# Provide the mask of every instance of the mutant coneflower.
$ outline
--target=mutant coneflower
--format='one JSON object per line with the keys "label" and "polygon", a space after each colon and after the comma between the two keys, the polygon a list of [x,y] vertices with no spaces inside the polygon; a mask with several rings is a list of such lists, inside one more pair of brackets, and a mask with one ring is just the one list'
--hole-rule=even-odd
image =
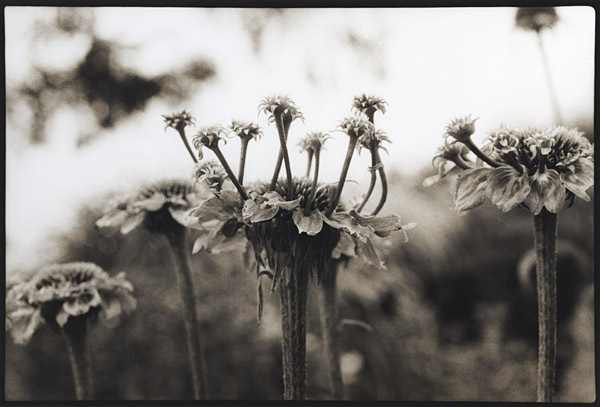
{"label": "mutant coneflower", "polygon": [[550,101],[557,124],[562,124],[562,117],[554,84],[551,73],[550,66],[546,52],[543,39],[543,32],[552,30],[559,21],[558,15],[554,7],[521,7],[516,11],[515,22],[516,26],[521,29],[535,32],[537,38],[548,89]]}
{"label": "mutant coneflower", "polygon": [[[189,213],[203,226],[208,224],[213,229],[197,240],[194,248],[217,252],[233,247],[246,247],[250,242],[258,283],[258,317],[262,312],[262,295],[261,280],[264,276],[271,278],[271,292],[278,290],[280,298],[283,337],[282,342],[284,398],[288,400],[302,400],[306,398],[306,315],[308,285],[310,277],[322,284],[335,260],[343,256],[358,257],[379,267],[383,264],[378,256],[370,239],[373,235],[386,236],[403,227],[397,214],[384,217],[361,216],[354,209],[349,210],[339,201],[353,153],[360,138],[375,131],[365,115],[355,115],[342,121],[339,128],[349,136],[349,147],[337,185],[318,182],[321,147],[329,135],[322,133],[311,133],[303,145],[310,146],[315,162],[314,177],[292,177],[287,140],[291,122],[303,116],[288,96],[272,96],[261,101],[260,108],[276,126],[280,143],[280,148],[272,181],[257,182],[244,186],[237,178],[220,150],[219,143],[224,140],[225,132],[221,126],[204,127],[198,131],[192,141],[202,157],[202,148],[210,149],[220,161],[235,190],[222,189]],[[286,165],[286,178],[277,179],[282,163]]]}
{"label": "mutant coneflower", "polygon": [[[580,131],[561,126],[544,129],[520,129],[503,127],[491,133],[480,150],[470,138],[475,131],[474,119],[464,117],[452,121],[446,128],[446,143],[434,158],[434,164],[439,170],[438,174],[424,182],[428,186],[451,172],[458,172],[453,207],[458,211],[467,211],[489,201],[505,212],[521,206],[533,215],[539,330],[537,400],[541,402],[552,402],[555,377],[556,336],[556,257],[557,215],[566,203],[570,206],[576,196],[586,201],[591,201],[586,192],[594,184],[594,168],[593,147]],[[479,159],[475,162],[469,159],[465,147]],[[456,165],[448,171],[446,165]]]}
{"label": "mutant coneflower", "polygon": [[72,371],[77,400],[92,400],[94,395],[89,334],[92,324],[97,321],[99,316],[109,319],[135,309],[136,301],[132,295],[133,285],[125,279],[124,272],[112,277],[95,264],[83,262],[49,265],[35,273],[27,280],[13,285],[8,291],[6,297],[6,306],[7,328],[11,332],[13,340],[18,344],[27,344],[41,323],[47,324],[53,331],[60,332],[64,339]]}
{"label": "mutant coneflower", "polygon": [[[189,180],[166,179],[146,186],[135,192],[120,199],[114,199],[107,208],[103,216],[96,223],[98,227],[120,227],[121,233],[126,234],[141,225],[151,232],[165,237],[170,247],[177,281],[183,306],[187,352],[189,360],[194,399],[208,399],[208,381],[201,338],[198,325],[197,304],[190,265],[187,230],[196,220],[188,216],[188,211],[200,202],[199,194]],[[218,170],[209,164],[198,164],[193,172],[196,181],[218,190],[221,186],[218,180]],[[167,126],[177,129],[185,142],[186,148],[189,147],[184,136],[184,127],[194,121],[186,111],[170,116],[164,116]],[[197,158],[192,153],[195,163]]]}

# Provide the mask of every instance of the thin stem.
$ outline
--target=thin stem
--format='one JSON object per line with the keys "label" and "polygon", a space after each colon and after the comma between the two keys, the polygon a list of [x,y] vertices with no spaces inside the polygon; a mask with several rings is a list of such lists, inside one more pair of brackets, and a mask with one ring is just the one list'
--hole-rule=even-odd
{"label": "thin stem", "polygon": [[281,304],[283,339],[282,337],[284,396],[284,400],[305,400],[307,379],[306,368],[306,313],[308,282],[308,273],[301,268],[293,266],[284,272],[282,283],[279,289]]}
{"label": "thin stem", "polygon": [[206,372],[205,361],[198,326],[197,311],[191,271],[189,263],[188,250],[186,246],[186,228],[177,224],[165,234],[172,249],[172,256],[181,298],[183,305],[183,311],[185,326],[185,331],[194,397],[195,401],[208,398],[207,374]]}
{"label": "thin stem", "polygon": [[311,192],[307,200],[304,210],[304,215],[307,216],[310,214],[310,207],[316,195],[318,178],[319,173],[320,161],[320,147],[316,146],[314,151],[315,163],[315,168],[312,186]]}
{"label": "thin stem", "polygon": [[552,402],[555,380],[555,367],[557,340],[556,303],[557,294],[556,263],[557,252],[556,248],[557,226],[557,215],[549,212],[543,207],[542,212],[534,217],[534,241],[536,256],[536,272],[538,307],[538,327],[539,331],[538,354],[537,402]]}
{"label": "thin stem", "polygon": [[[276,186],[279,175],[283,161],[283,154],[281,146],[279,151],[277,160],[270,186],[269,190],[274,190]],[[291,120],[286,120],[283,124],[284,133],[286,142],[287,142],[287,137],[291,123]]]}
{"label": "thin stem", "polygon": [[178,126],[177,130],[185,146],[192,158],[194,162],[194,163],[198,163],[198,161],[191,148],[186,137],[184,128],[179,128]]}
{"label": "thin stem", "polygon": [[498,167],[500,164],[496,162],[488,157],[474,144],[470,138],[467,139],[467,140],[463,142],[477,157],[488,164],[493,167]]}
{"label": "thin stem", "polygon": [[246,138],[241,138],[241,145],[240,160],[238,174],[238,178],[240,185],[243,185],[243,181],[245,168],[246,158],[248,145],[250,140]]}
{"label": "thin stem", "polygon": [[281,114],[274,116],[275,121],[279,136],[281,146],[280,153],[282,154],[285,165],[286,173],[288,188],[288,199],[293,199],[293,185],[291,168],[289,156],[287,148],[287,134],[284,129],[283,118]]}
{"label": "thin stem", "polygon": [[370,197],[374,189],[376,182],[377,176],[375,168],[377,164],[376,146],[371,146],[370,150],[371,154],[371,169],[368,170],[371,172],[371,178],[368,190],[363,200],[356,210],[359,214],[366,204]]}
{"label": "thin stem", "polygon": [[331,389],[331,395],[334,400],[344,400],[344,388],[342,378],[340,365],[341,345],[341,336],[339,320],[339,312],[336,295],[337,263],[331,262],[327,273],[317,290],[321,321],[321,326],[327,363],[329,378]]}
{"label": "thin stem", "polygon": [[309,178],[312,164],[313,153],[314,154],[312,149],[309,149],[307,150],[308,160],[306,174],[306,178]]}
{"label": "thin stem", "polygon": [[377,160],[378,170],[381,182],[382,189],[381,196],[380,200],[377,206],[371,215],[373,216],[377,215],[384,205],[386,201],[387,197],[388,189],[387,180],[384,168],[381,164],[381,159],[379,153],[377,149],[375,149],[376,158]]}
{"label": "thin stem", "polygon": [[70,317],[67,323],[61,329],[61,333],[65,342],[70,363],[74,382],[76,397],[77,400],[89,400],[93,399],[93,381],[89,343],[87,332],[88,330],[88,321],[85,315],[78,317]]}
{"label": "thin stem", "polygon": [[339,202],[343,188],[349,168],[353,153],[357,143],[359,137],[355,137],[349,136],[350,139],[345,159],[340,177],[336,191],[336,194],[331,205],[327,211],[326,216],[328,216],[332,213]]}
{"label": "thin stem", "polygon": [[547,83],[550,99],[557,124],[561,124],[563,122],[553,81],[552,76],[550,71],[550,67],[548,59],[546,54],[542,36],[541,30],[537,30],[537,35],[538,43],[539,47]]}
{"label": "thin stem", "polygon": [[215,154],[223,166],[227,174],[234,185],[240,194],[243,200],[247,200],[248,196],[245,190],[236,177],[227,162],[224,156],[218,147],[211,149]]}

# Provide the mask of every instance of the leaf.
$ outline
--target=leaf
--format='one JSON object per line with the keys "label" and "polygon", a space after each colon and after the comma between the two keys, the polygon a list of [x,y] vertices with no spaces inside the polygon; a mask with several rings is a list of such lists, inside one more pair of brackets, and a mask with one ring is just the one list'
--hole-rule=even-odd
{"label": "leaf", "polygon": [[500,208],[503,212],[507,212],[523,202],[527,197],[531,189],[526,171],[520,173],[513,167],[507,165],[503,165],[496,168],[492,169],[488,178],[487,194],[491,202]]}
{"label": "leaf", "polygon": [[317,209],[310,212],[309,216],[305,216],[303,208],[296,208],[292,215],[293,221],[298,228],[299,234],[305,232],[308,236],[313,236],[317,234],[322,230],[323,224],[323,214]]}

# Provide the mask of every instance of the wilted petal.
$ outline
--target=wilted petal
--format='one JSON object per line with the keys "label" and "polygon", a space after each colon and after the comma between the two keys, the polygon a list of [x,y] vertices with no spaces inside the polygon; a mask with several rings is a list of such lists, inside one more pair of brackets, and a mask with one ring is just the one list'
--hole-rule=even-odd
{"label": "wilted petal", "polygon": [[366,239],[366,241],[355,241],[356,245],[356,252],[359,258],[368,263],[380,269],[386,269],[385,265],[377,253],[370,239]]}
{"label": "wilted petal", "polygon": [[333,250],[331,255],[332,259],[339,259],[343,255],[349,257],[356,257],[355,248],[356,250],[356,244],[354,240],[350,234],[344,231],[341,231],[339,240],[336,246]]}
{"label": "wilted petal", "polygon": [[276,216],[279,210],[279,208],[275,206],[261,204],[257,204],[253,199],[249,199],[244,202],[244,205],[242,211],[242,216],[245,222],[258,222],[262,221],[269,220]]}
{"label": "wilted petal", "polygon": [[190,212],[190,216],[196,217],[199,222],[209,221],[215,219],[222,221],[225,221],[233,217],[238,216],[240,205],[239,196],[233,191],[224,190],[217,196],[213,196],[202,203],[199,207],[194,209]]}
{"label": "wilted petal", "polygon": [[145,217],[145,212],[142,211],[137,213],[130,213],[126,219],[122,224],[120,230],[121,234],[127,234],[140,225],[143,221]]}
{"label": "wilted petal", "polygon": [[402,229],[402,225],[400,222],[400,217],[394,214],[383,217],[369,216],[365,217],[358,214],[355,210],[351,210],[349,214],[356,219],[358,224],[362,226],[368,226],[372,228],[375,233],[379,236],[384,237],[388,236],[393,231]]}
{"label": "wilted petal", "polygon": [[296,208],[300,205],[301,197],[291,201],[287,201],[276,192],[274,191],[268,191],[262,196],[267,201],[260,205],[272,205],[285,210],[292,210]]}
{"label": "wilted petal", "polygon": [[57,324],[61,327],[62,327],[67,323],[68,319],[70,316],[70,314],[66,312],[62,307],[58,312],[55,319],[56,319]]}
{"label": "wilted petal", "polygon": [[246,242],[243,237],[243,233],[239,231],[232,237],[228,237],[223,234],[221,227],[212,230],[208,233],[201,235],[195,242],[192,251],[193,255],[203,249],[210,253],[217,254],[244,248],[246,247]]}
{"label": "wilted petal", "polygon": [[101,227],[99,228],[108,227],[121,226],[126,220],[129,214],[126,210],[115,210],[105,214],[96,221],[96,226]]}
{"label": "wilted petal", "polygon": [[14,342],[18,344],[23,344],[27,343],[41,322],[41,314],[39,308],[28,307],[22,308],[16,310],[10,314],[8,320],[10,323],[10,329]]}
{"label": "wilted petal", "polygon": [[566,196],[566,192],[565,188],[561,182],[559,174],[556,170],[548,169],[541,173],[535,173],[531,178],[531,190],[524,202],[528,207],[531,212],[535,215],[539,214],[544,205],[549,212],[557,213],[564,203]]}
{"label": "wilted petal", "polygon": [[174,220],[175,220],[180,224],[186,227],[190,227],[190,226],[198,224],[199,221],[196,217],[190,216],[189,208],[181,207],[175,207],[169,206],[168,209],[170,213]]}
{"label": "wilted petal", "polygon": [[594,165],[593,161],[587,158],[580,158],[560,173],[561,179],[565,187],[579,197],[589,202],[590,198],[585,191],[594,185]]}
{"label": "wilted petal", "polygon": [[344,230],[353,235],[357,237],[362,241],[366,241],[368,237],[374,232],[373,228],[369,226],[360,225],[355,217],[352,216],[348,213],[341,212],[337,213],[333,212],[329,217],[323,217],[323,221],[334,228],[340,230]]}
{"label": "wilted petal", "polygon": [[486,190],[488,183],[488,177],[492,170],[489,168],[476,168],[466,170],[458,176],[456,183],[454,205],[454,209],[458,211],[464,211],[472,209],[482,204],[485,200],[487,196]]}
{"label": "wilted petal", "polygon": [[136,208],[145,210],[153,212],[153,211],[157,211],[168,201],[164,194],[160,193],[154,193],[152,196],[146,199],[136,201],[132,206]]}
{"label": "wilted petal", "polygon": [[310,216],[305,216],[302,208],[296,208],[293,213],[292,217],[295,224],[298,228],[300,234],[304,232],[311,236],[318,234],[322,230],[323,224],[323,215],[317,208],[308,215]]}
{"label": "wilted petal", "polygon": [[510,166],[504,165],[491,170],[489,178],[488,187],[488,195],[491,202],[500,208],[503,212],[507,212],[523,202],[527,197],[531,189],[529,182],[529,178],[526,172],[520,173],[514,168]]}

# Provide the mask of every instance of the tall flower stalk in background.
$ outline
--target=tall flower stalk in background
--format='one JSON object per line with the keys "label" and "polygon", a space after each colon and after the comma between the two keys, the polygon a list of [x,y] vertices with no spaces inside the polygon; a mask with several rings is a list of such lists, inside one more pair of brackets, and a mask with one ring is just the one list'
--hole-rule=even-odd
{"label": "tall flower stalk in background", "polygon": [[99,314],[108,319],[115,317],[124,312],[129,312],[135,309],[136,303],[132,295],[133,287],[125,278],[124,272],[112,277],[94,263],[76,262],[49,266],[38,271],[27,281],[15,284],[7,291],[6,302],[7,327],[16,343],[26,344],[42,322],[46,323],[55,331],[60,332],[64,339],[71,366],[77,400],[90,400],[94,398],[93,380],[89,339],[90,328],[97,319]]}
{"label": "tall flower stalk in background", "polygon": [[[434,163],[440,170],[438,175],[425,181],[425,185],[430,185],[451,171],[459,172],[455,191],[454,208],[459,211],[471,210],[488,200],[504,212],[520,206],[530,211],[533,216],[534,241],[536,256],[536,272],[539,336],[538,360],[537,397],[538,402],[551,402],[554,394],[556,346],[556,261],[557,215],[566,202],[573,202],[575,195],[586,201],[591,201],[586,192],[594,183],[593,147],[580,131],[559,126],[542,130],[532,129],[523,130],[503,127],[490,134],[485,145],[480,149],[475,146],[471,138],[475,130],[474,120],[468,117],[453,120],[446,128],[446,142],[434,159]],[[480,160],[477,164],[468,159],[465,147],[476,155]],[[455,163],[454,169],[446,171],[447,162]]]}
{"label": "tall flower stalk in background", "polygon": [[557,124],[561,124],[563,121],[553,80],[548,59],[545,48],[542,34],[545,29],[550,30],[555,26],[559,19],[555,8],[551,7],[523,7],[518,9],[515,18],[516,26],[522,29],[535,32],[537,37],[541,57],[548,88],[550,100],[555,118]]}
{"label": "tall flower stalk in background", "polygon": [[[147,186],[138,192],[120,199],[115,199],[106,210],[104,216],[95,223],[100,227],[120,227],[121,233],[126,234],[141,225],[152,232],[165,237],[171,250],[172,259],[183,307],[187,352],[189,360],[194,399],[208,399],[208,382],[203,349],[198,323],[196,298],[190,264],[187,236],[187,227],[195,221],[187,216],[188,211],[199,202],[199,198],[190,182],[179,180],[164,180]],[[185,112],[164,117],[168,127],[173,127],[180,133],[186,148],[190,149],[184,134],[184,127],[193,122],[193,118]],[[220,175],[213,166],[197,165],[195,172],[196,177],[206,182],[213,182]],[[212,185],[211,188],[220,188],[220,185]],[[192,154],[195,163],[197,158]]]}
{"label": "tall flower stalk in background", "polygon": [[[284,398],[288,400],[302,400],[306,398],[306,316],[309,281],[311,277],[322,283],[334,262],[342,256],[364,257],[365,261],[378,266],[382,264],[374,249],[370,239],[372,235],[385,236],[403,227],[397,214],[384,217],[363,217],[353,210],[349,210],[339,201],[354,150],[360,137],[372,131],[372,125],[365,116],[355,116],[344,120],[340,126],[349,136],[348,154],[343,164],[339,182],[335,185],[320,184],[318,176],[321,148],[328,136],[323,133],[311,133],[304,145],[309,146],[315,159],[315,175],[311,178],[294,178],[289,163],[287,137],[291,123],[302,116],[289,97],[276,96],[263,99],[259,108],[276,124],[280,143],[280,150],[274,172],[274,179],[269,182],[258,182],[245,186],[237,179],[219,148],[219,141],[223,139],[219,126],[201,128],[193,139],[201,157],[204,146],[214,152],[237,191],[224,189],[214,192],[214,196],[206,200],[189,214],[196,219],[200,228],[210,229],[197,240],[194,246],[195,251],[202,249],[216,253],[251,243],[258,284],[258,308],[259,320],[262,309],[262,295],[261,278],[267,276],[272,279],[271,292],[279,291],[282,322],[282,356],[284,387]],[[286,179],[276,179],[283,162],[286,166]]]}

